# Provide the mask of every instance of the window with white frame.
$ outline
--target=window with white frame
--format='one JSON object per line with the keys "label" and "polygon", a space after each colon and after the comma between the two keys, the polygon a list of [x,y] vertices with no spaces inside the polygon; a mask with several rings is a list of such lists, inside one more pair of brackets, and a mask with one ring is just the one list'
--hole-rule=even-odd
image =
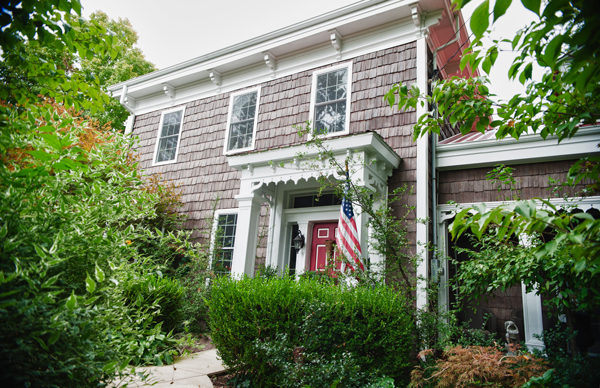
{"label": "window with white frame", "polygon": [[160,164],[176,162],[185,108],[177,108],[179,109],[162,112],[155,151],[154,164]]}
{"label": "window with white frame", "polygon": [[217,226],[215,234],[215,239],[214,262],[213,267],[215,272],[220,273],[230,273],[232,262],[235,243],[235,236],[237,224],[237,214],[219,214],[217,221]]}
{"label": "window with white frame", "polygon": [[321,134],[336,134],[348,132],[351,83],[351,63],[314,72],[313,76],[311,114],[311,120],[316,131]]}
{"label": "window with white frame", "polygon": [[259,102],[259,95],[260,89],[257,88],[250,91],[246,90],[239,93],[232,94],[230,102],[230,109],[227,127],[227,134],[225,148],[225,154],[230,153],[254,149],[256,124]]}

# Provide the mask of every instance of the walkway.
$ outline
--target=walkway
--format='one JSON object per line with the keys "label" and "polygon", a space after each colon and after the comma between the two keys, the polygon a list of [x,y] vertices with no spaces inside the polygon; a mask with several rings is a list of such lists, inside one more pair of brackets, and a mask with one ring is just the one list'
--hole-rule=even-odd
{"label": "walkway", "polygon": [[131,384],[128,386],[139,387],[170,388],[213,388],[213,385],[208,375],[220,372],[224,370],[221,360],[217,358],[216,349],[213,349],[194,353],[186,357],[176,358],[174,365],[158,367],[154,366],[150,367],[142,367],[136,368],[136,371],[147,371],[151,373],[150,380],[145,384]]}

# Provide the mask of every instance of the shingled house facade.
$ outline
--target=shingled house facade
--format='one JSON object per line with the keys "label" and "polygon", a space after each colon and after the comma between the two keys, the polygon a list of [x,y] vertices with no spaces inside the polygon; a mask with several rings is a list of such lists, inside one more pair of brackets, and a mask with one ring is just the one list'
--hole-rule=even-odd
{"label": "shingled house facade", "polygon": [[[375,0],[358,2],[306,21],[108,88],[131,113],[126,130],[139,138],[140,166],[149,174],[157,173],[181,186],[188,229],[204,229],[223,224],[222,244],[232,273],[252,275],[260,264],[293,269],[298,273],[321,267],[325,243],[334,236],[340,208],[333,198],[315,202],[319,174],[337,175],[330,167],[306,169],[302,162],[316,155],[314,150],[305,147],[306,137],[299,137],[295,126],[303,126],[306,121],[326,130],[326,145],[341,159],[350,153],[365,161],[351,177],[383,193],[405,184],[414,188],[416,193],[405,200],[416,208],[409,221],[426,218],[430,223],[407,223],[414,252],[428,258],[416,269],[419,275],[441,274],[440,280],[445,286],[453,270],[446,260],[433,259],[421,243],[435,242],[443,253],[453,254],[446,230],[456,205],[445,205],[449,200],[465,204],[485,201],[496,205],[499,193],[484,179],[489,167],[501,163],[517,165],[516,170],[522,177],[522,197],[546,196],[547,174],[563,181],[571,160],[596,151],[594,147],[600,140],[598,128],[582,129],[576,138],[558,144],[526,136],[522,141],[494,141],[490,134],[461,137],[450,128],[443,128],[441,137],[424,137],[413,143],[412,126],[427,107],[410,112],[397,112],[386,105],[382,98],[394,83],[415,84],[425,91],[431,71],[440,67],[442,77],[473,75],[468,68],[461,73],[458,65],[468,37],[461,14],[453,10],[449,0]],[[529,345],[538,345],[531,336],[543,329],[540,299],[519,289],[507,294],[498,305],[482,306],[495,315],[499,332],[514,311],[519,309]],[[369,247],[365,217],[357,215],[361,247]],[[299,230],[307,242],[297,253],[291,248],[293,237]],[[373,264],[385,261],[367,248],[363,250]],[[446,290],[439,295],[442,306],[452,302],[452,294]],[[600,205],[598,197],[583,203],[587,210]],[[427,305],[426,295],[419,290],[417,300],[419,307]]]}

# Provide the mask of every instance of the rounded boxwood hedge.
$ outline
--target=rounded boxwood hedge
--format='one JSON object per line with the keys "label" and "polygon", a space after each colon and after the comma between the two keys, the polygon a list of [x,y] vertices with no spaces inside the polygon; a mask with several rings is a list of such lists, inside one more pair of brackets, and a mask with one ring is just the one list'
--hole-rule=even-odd
{"label": "rounded boxwood hedge", "polygon": [[327,359],[350,355],[363,374],[370,376],[388,376],[399,382],[404,381],[409,374],[414,347],[415,324],[411,312],[411,302],[391,288],[383,285],[351,288],[329,284],[313,279],[298,279],[286,276],[274,278],[245,278],[238,280],[225,277],[216,280],[208,303],[212,338],[224,363],[230,371],[251,378],[253,385],[260,387],[278,386],[277,360],[270,360],[257,344],[264,344],[285,337],[290,351],[285,357],[290,362],[303,363],[292,356],[292,349]]}

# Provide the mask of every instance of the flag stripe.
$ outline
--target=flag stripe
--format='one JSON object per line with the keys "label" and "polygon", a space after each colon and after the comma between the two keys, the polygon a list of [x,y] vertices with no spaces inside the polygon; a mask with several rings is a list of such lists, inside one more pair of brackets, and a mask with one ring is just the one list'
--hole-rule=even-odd
{"label": "flag stripe", "polygon": [[[347,194],[349,190],[349,176],[347,171],[346,178],[347,178],[344,195],[342,202],[338,224],[338,235],[336,238],[339,251],[342,255],[352,258],[362,271],[364,271],[364,267],[360,255],[362,255],[358,234],[358,230],[356,224],[352,207],[352,203],[347,198]],[[354,268],[350,265],[348,265],[353,272]]]}

